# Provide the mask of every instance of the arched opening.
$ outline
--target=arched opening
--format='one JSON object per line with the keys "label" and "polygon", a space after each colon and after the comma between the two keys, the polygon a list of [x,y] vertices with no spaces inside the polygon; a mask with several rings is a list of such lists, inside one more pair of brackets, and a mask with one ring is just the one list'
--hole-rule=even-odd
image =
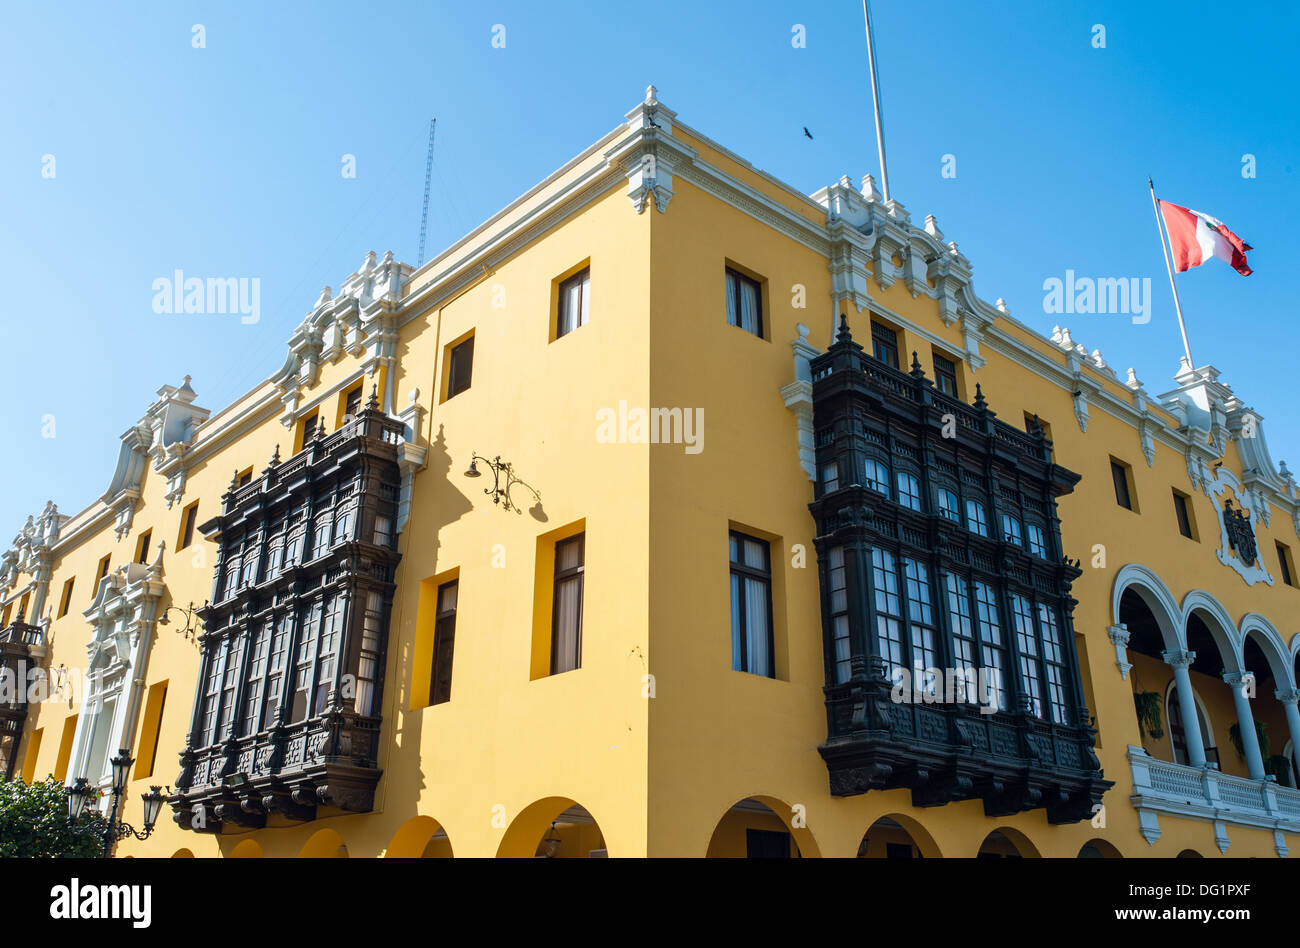
{"label": "arched opening", "polygon": [[1288,691],[1292,688],[1289,677],[1289,662],[1279,637],[1275,642],[1271,631],[1259,627],[1249,628],[1244,622],[1243,665],[1255,678],[1255,692],[1250,701],[1252,713],[1255,719],[1260,750],[1265,773],[1274,777],[1279,785],[1285,787],[1295,786],[1292,762],[1285,754],[1285,746],[1288,739],[1289,729],[1284,707],[1275,694],[1280,690]]}
{"label": "arched opening", "polygon": [[172,854],[172,858],[194,858],[193,852],[187,848],[181,848]]}
{"label": "arched opening", "polygon": [[876,820],[867,831],[860,842],[857,854],[858,858],[934,858],[942,856],[933,838],[914,818],[899,814],[890,814]]}
{"label": "arched opening", "polygon": [[349,858],[348,849],[342,838],[336,831],[326,828],[318,831],[310,837],[299,852],[299,858]]}
{"label": "arched opening", "polygon": [[532,803],[517,815],[506,830],[497,852],[498,858],[574,858],[603,857],[608,855],[603,833],[594,817],[581,805],[569,798],[551,797]]}
{"label": "arched opening", "polygon": [[255,840],[247,839],[238,843],[229,853],[226,858],[262,858],[264,854],[262,847]]}
{"label": "arched opening", "polygon": [[755,795],[745,798],[732,805],[720,818],[711,836],[707,852],[708,858],[796,858],[820,856],[812,835],[804,825],[795,826],[796,819],[802,824],[801,812],[773,797]]}
{"label": "arched opening", "polygon": [[1192,849],[1186,849],[1180,852],[1179,851],[1177,858],[1203,858],[1202,854]]}
{"label": "arched opening", "polygon": [[1121,854],[1116,847],[1106,841],[1098,839],[1094,839],[1085,843],[1077,854],[1077,858],[1122,858]]}
{"label": "arched opening", "polygon": [[429,816],[416,816],[404,823],[395,834],[386,851],[386,857],[397,858],[451,858],[453,854],[449,838],[440,823]]}
{"label": "arched opening", "polygon": [[[1169,739],[1171,744],[1173,761],[1180,764],[1190,764],[1190,759],[1187,748],[1186,726],[1182,718],[1182,707],[1178,695],[1176,683],[1172,678],[1166,687],[1164,703],[1165,719],[1168,723]],[[1203,746],[1208,760],[1217,762],[1217,746],[1208,710],[1194,687],[1193,695]]]}
{"label": "arched opening", "polygon": [[983,859],[1002,858],[1039,858],[1041,854],[1025,835],[1019,831],[1008,827],[1004,827],[993,831],[986,836],[977,853],[977,858]]}
{"label": "arched opening", "polygon": [[[1177,698],[1169,699],[1168,695],[1174,679],[1173,669],[1164,661],[1164,652],[1182,650],[1177,637],[1178,618],[1168,614],[1164,595],[1153,592],[1145,586],[1134,584],[1125,589],[1119,600],[1118,620],[1127,627],[1129,635],[1127,654],[1132,667],[1129,675],[1134,697],[1134,712],[1137,718],[1141,744],[1148,753],[1160,759],[1174,759],[1177,752],[1173,748],[1173,727],[1169,717],[1170,705],[1177,709]],[[1178,736],[1184,760],[1186,759],[1185,740],[1180,724]]]}

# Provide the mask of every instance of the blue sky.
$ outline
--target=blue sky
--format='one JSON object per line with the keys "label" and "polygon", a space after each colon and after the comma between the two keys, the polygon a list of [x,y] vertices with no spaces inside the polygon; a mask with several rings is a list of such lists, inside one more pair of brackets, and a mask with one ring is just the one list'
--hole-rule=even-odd
{"label": "blue sky", "polygon": [[[664,3],[389,3],[370,9],[359,3],[8,3],[0,47],[0,248],[9,403],[0,420],[7,456],[0,478],[0,536],[7,538],[49,498],[73,514],[108,488],[122,431],[138,420],[160,386],[192,374],[201,405],[216,411],[281,366],[288,336],[326,284],[337,287],[371,249],[415,263],[429,117],[439,119],[428,246],[433,255],[616,125],[651,81],[682,119],[807,194],[847,173],[856,181],[877,165],[860,5],[856,1]],[[1145,180],[1153,175],[1162,197],[1216,215],[1254,246],[1248,279],[1216,261],[1178,277],[1196,362],[1213,362],[1241,398],[1262,413],[1273,456],[1300,464],[1300,423],[1292,409],[1296,332],[1288,278],[1300,247],[1296,92],[1300,15],[1276,5],[1189,3],[979,3],[933,0],[886,4],[873,6],[893,192],[919,224],[929,212],[974,264],[977,290],[1044,334],[1063,318],[1043,314],[1043,280],[1053,276],[1151,277],[1154,305],[1148,326],[1115,316],[1067,316],[1074,336],[1122,371],[1132,364],[1152,394],[1169,389],[1181,348]],[[191,275],[259,278],[261,318],[154,314],[152,281],[180,269]],[[942,155],[956,156],[956,178],[941,177]],[[1242,178],[1242,155],[1255,155],[1257,177]],[[807,48],[791,47],[793,25],[806,27]],[[1106,48],[1092,47],[1093,24],[1106,26]],[[343,155],[356,155],[356,178],[341,175]],[[493,25],[505,25],[505,49],[492,48]],[[192,48],[193,24],[204,25],[206,48]],[[43,156],[54,155],[55,177],[42,178]]]}

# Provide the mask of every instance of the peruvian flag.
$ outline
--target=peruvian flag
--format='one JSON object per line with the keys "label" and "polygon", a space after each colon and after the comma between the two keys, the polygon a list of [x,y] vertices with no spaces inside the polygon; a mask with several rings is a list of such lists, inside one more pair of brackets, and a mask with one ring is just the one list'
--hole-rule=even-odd
{"label": "peruvian flag", "polygon": [[1159,203],[1169,236],[1176,270],[1181,273],[1214,257],[1221,259],[1242,275],[1249,275],[1253,272],[1247,263],[1246,252],[1253,248],[1216,219],[1203,213],[1160,200]]}

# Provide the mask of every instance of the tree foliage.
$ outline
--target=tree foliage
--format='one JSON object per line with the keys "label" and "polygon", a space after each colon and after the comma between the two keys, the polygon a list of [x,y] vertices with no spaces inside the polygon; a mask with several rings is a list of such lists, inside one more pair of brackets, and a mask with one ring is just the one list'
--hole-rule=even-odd
{"label": "tree foliage", "polygon": [[61,782],[52,776],[29,785],[19,779],[0,782],[0,857],[37,858],[70,857],[98,857],[102,851],[103,832],[106,821],[89,804],[79,821],[79,827],[85,830],[85,835],[74,835],[69,828],[67,795]]}

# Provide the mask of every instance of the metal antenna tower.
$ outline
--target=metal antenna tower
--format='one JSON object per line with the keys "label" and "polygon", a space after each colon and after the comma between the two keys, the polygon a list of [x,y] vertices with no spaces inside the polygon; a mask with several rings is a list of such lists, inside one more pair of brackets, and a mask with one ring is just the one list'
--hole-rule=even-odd
{"label": "metal antenna tower", "polygon": [[427,154],[423,205],[420,229],[418,259],[417,268],[423,264],[425,257],[427,223],[431,185],[431,177],[436,119],[431,119]]}

